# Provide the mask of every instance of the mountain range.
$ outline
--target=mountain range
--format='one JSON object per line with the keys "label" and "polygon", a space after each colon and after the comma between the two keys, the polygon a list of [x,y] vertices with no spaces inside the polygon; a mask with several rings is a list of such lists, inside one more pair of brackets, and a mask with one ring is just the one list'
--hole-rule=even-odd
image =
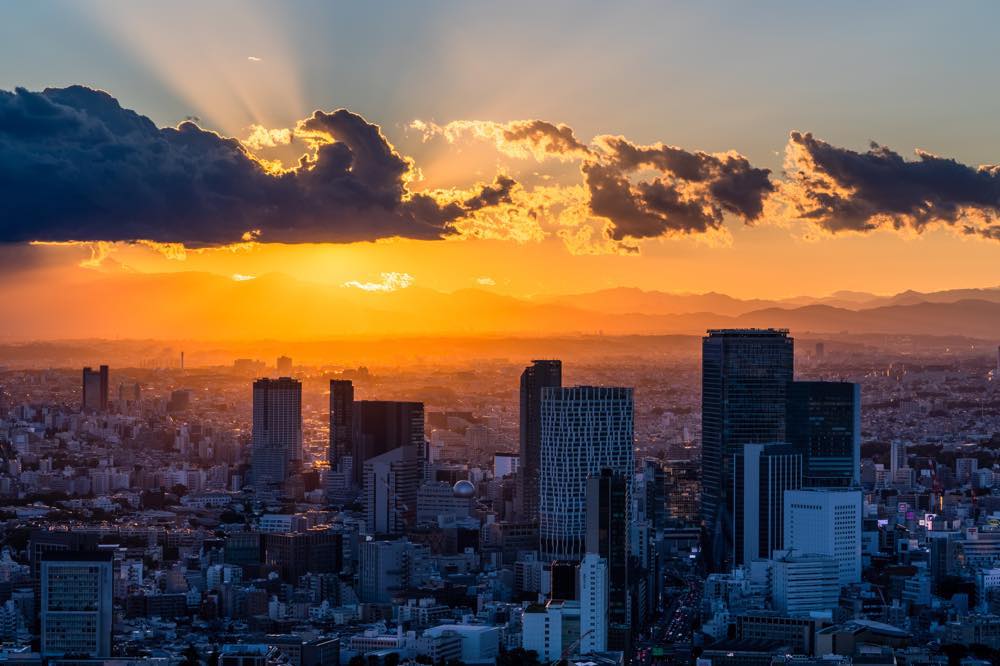
{"label": "mountain range", "polygon": [[485,289],[465,289],[447,293],[417,286],[382,292],[302,281],[282,274],[271,274],[244,281],[214,274],[193,272],[147,274],[121,271],[94,272],[55,291],[41,281],[31,284],[0,283],[0,301],[6,304],[3,338],[9,341],[47,339],[122,338],[232,340],[293,339],[301,340],[361,336],[436,335],[512,335],[529,337],[601,333],[609,335],[701,334],[710,327],[783,327],[798,333],[957,335],[991,341],[1000,340],[1000,287],[929,292],[908,291],[889,296],[843,291],[828,296],[770,300],[741,300],[721,293],[681,294],[620,288],[578,294],[517,298]]}

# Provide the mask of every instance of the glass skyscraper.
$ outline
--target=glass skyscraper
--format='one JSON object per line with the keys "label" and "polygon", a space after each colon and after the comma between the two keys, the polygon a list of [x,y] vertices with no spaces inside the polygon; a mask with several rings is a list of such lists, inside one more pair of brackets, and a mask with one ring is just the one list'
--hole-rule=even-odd
{"label": "glass skyscraper", "polygon": [[543,391],[541,407],[541,449],[539,525],[542,561],[561,559],[579,561],[585,553],[587,479],[600,474],[602,470],[609,469],[625,478],[627,497],[625,508],[630,511],[634,474],[634,445],[633,441],[634,417],[633,392],[631,388],[580,386],[567,388],[547,388]]}
{"label": "glass skyscraper", "polygon": [[728,570],[732,553],[733,515],[732,494],[729,489],[733,456],[744,444],[784,442],[785,438],[787,388],[793,377],[793,340],[784,329],[723,329],[710,331],[702,340],[702,481],[701,508],[707,563],[712,570]]}
{"label": "glass skyscraper", "polygon": [[797,381],[790,384],[788,391],[786,426],[787,440],[803,453],[804,473],[803,485],[809,487],[841,487],[858,486],[860,479],[860,384],[846,382]]}

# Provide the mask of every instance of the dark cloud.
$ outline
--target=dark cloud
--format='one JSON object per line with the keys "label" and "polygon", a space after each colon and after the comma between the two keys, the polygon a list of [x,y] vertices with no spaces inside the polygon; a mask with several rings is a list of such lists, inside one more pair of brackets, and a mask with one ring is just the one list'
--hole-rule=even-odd
{"label": "dark cloud", "polygon": [[343,242],[395,236],[432,239],[451,234],[453,222],[476,210],[508,201],[514,183],[504,175],[472,196],[443,201],[428,194],[413,195],[405,188],[413,165],[396,152],[377,127],[350,111],[316,112],[298,128],[313,138],[317,150],[292,171],[276,175],[264,170],[239,141],[209,132],[188,121],[175,128],[158,128],[151,120],[119,105],[112,95],[75,85],[62,89],[0,91],[0,242],[46,241],[139,240],[209,245],[239,241],[248,230],[260,230],[260,240],[284,242]]}
{"label": "dark cloud", "polygon": [[503,130],[503,139],[508,142],[528,144],[552,155],[587,155],[591,152],[585,145],[578,141],[574,135],[572,128],[563,124],[558,125],[542,120],[530,120],[528,121],[516,121],[508,124]]}
{"label": "dark cloud", "polygon": [[[582,168],[590,196],[590,207],[593,214],[610,219],[609,233],[614,240],[653,237],[673,233],[703,233],[722,226],[725,213],[731,213],[749,224],[761,216],[765,199],[774,189],[767,169],[753,167],[745,157],[730,153],[719,155],[689,151],[667,145],[639,146],[621,137],[599,137],[597,141],[603,149],[600,155],[584,162]],[[632,183],[632,176],[643,169],[649,169],[662,174],[652,180]]]}
{"label": "dark cloud", "polygon": [[[873,143],[867,152],[858,152],[833,146],[807,133],[792,132],[790,140],[790,166],[783,192],[794,205],[796,217],[812,220],[829,231],[869,231],[888,221],[898,228],[908,227],[920,232],[931,222],[954,224],[971,212],[986,222],[1000,212],[1000,167],[990,166],[976,168],[918,150],[916,160],[908,161],[889,148]],[[990,238],[998,238],[997,227],[967,226],[964,231]]]}

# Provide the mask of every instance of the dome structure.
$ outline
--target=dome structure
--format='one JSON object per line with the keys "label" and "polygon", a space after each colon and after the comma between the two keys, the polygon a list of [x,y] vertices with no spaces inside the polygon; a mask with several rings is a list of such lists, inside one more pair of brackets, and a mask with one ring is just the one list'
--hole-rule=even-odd
{"label": "dome structure", "polygon": [[460,480],[453,487],[453,492],[454,496],[462,498],[470,498],[474,497],[476,490],[474,484],[467,480]]}

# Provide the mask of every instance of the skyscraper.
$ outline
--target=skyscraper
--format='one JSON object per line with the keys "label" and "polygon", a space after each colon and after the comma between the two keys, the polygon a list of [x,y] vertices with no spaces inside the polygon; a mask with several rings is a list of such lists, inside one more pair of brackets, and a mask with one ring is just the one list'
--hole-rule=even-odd
{"label": "skyscraper", "polygon": [[251,463],[254,484],[258,492],[280,490],[286,480],[298,467],[302,460],[301,382],[283,376],[278,379],[257,379],[253,385],[253,421]]}
{"label": "skyscraper", "polygon": [[631,524],[630,517],[630,475],[604,468],[597,474],[587,479],[586,494],[586,552],[596,554],[607,562],[607,645],[608,649],[631,654],[631,642],[629,560],[630,551],[629,536]]}
{"label": "skyscraper", "polygon": [[41,556],[41,651],[43,657],[82,656],[98,659],[111,657],[113,579],[112,575],[112,552],[49,552]]}
{"label": "skyscraper", "polygon": [[543,389],[550,387],[562,387],[562,369],[560,360],[535,360],[521,373],[520,384],[520,450],[518,480],[518,509],[523,519],[532,522],[537,522],[539,507],[539,477],[541,466],[541,406]]}
{"label": "skyscraper", "polygon": [[793,376],[793,340],[784,329],[723,329],[710,331],[703,339],[702,380],[702,489],[701,506],[707,561],[711,570],[726,570],[731,553],[733,502],[727,481],[732,478],[732,457],[744,444],[781,442],[785,441],[786,401],[787,387]]}
{"label": "skyscraper", "polygon": [[420,480],[420,467],[417,448],[413,446],[401,446],[364,461],[363,470],[363,483],[366,501],[365,525],[368,534],[402,533],[416,522],[417,496]]}
{"label": "skyscraper", "polygon": [[580,560],[585,552],[587,478],[598,475],[606,468],[626,478],[627,507],[631,507],[632,483],[634,474],[633,421],[633,393],[631,388],[579,386],[570,388],[546,388],[543,392],[541,415],[541,450],[539,523],[542,561],[557,559]]}
{"label": "skyscraper", "polygon": [[374,401],[355,401],[353,405],[352,424],[352,453],[355,485],[361,487],[364,482],[364,463],[370,459],[397,448],[407,446],[415,447],[419,470],[418,483],[423,473],[423,464],[426,459],[426,451],[424,441],[424,405],[418,402]]}
{"label": "skyscraper", "polygon": [[771,558],[773,551],[784,548],[783,530],[784,492],[802,487],[803,457],[793,446],[778,443],[774,444],[747,444],[734,456],[733,515],[733,565],[747,565],[754,560]]}
{"label": "skyscraper", "polygon": [[803,485],[809,487],[845,487],[858,485],[860,481],[860,443],[861,438],[860,385],[846,382],[795,381],[788,386],[786,425],[786,439],[804,455]]}
{"label": "skyscraper", "polygon": [[328,460],[331,470],[336,469],[344,456],[351,456],[353,452],[352,438],[353,434],[354,388],[351,380],[331,380],[329,386],[330,393],[329,400],[329,443]]}
{"label": "skyscraper", "polygon": [[107,365],[101,365],[96,372],[89,367],[84,367],[82,373],[82,407],[86,410],[103,411],[107,409],[109,389],[109,369]]}

